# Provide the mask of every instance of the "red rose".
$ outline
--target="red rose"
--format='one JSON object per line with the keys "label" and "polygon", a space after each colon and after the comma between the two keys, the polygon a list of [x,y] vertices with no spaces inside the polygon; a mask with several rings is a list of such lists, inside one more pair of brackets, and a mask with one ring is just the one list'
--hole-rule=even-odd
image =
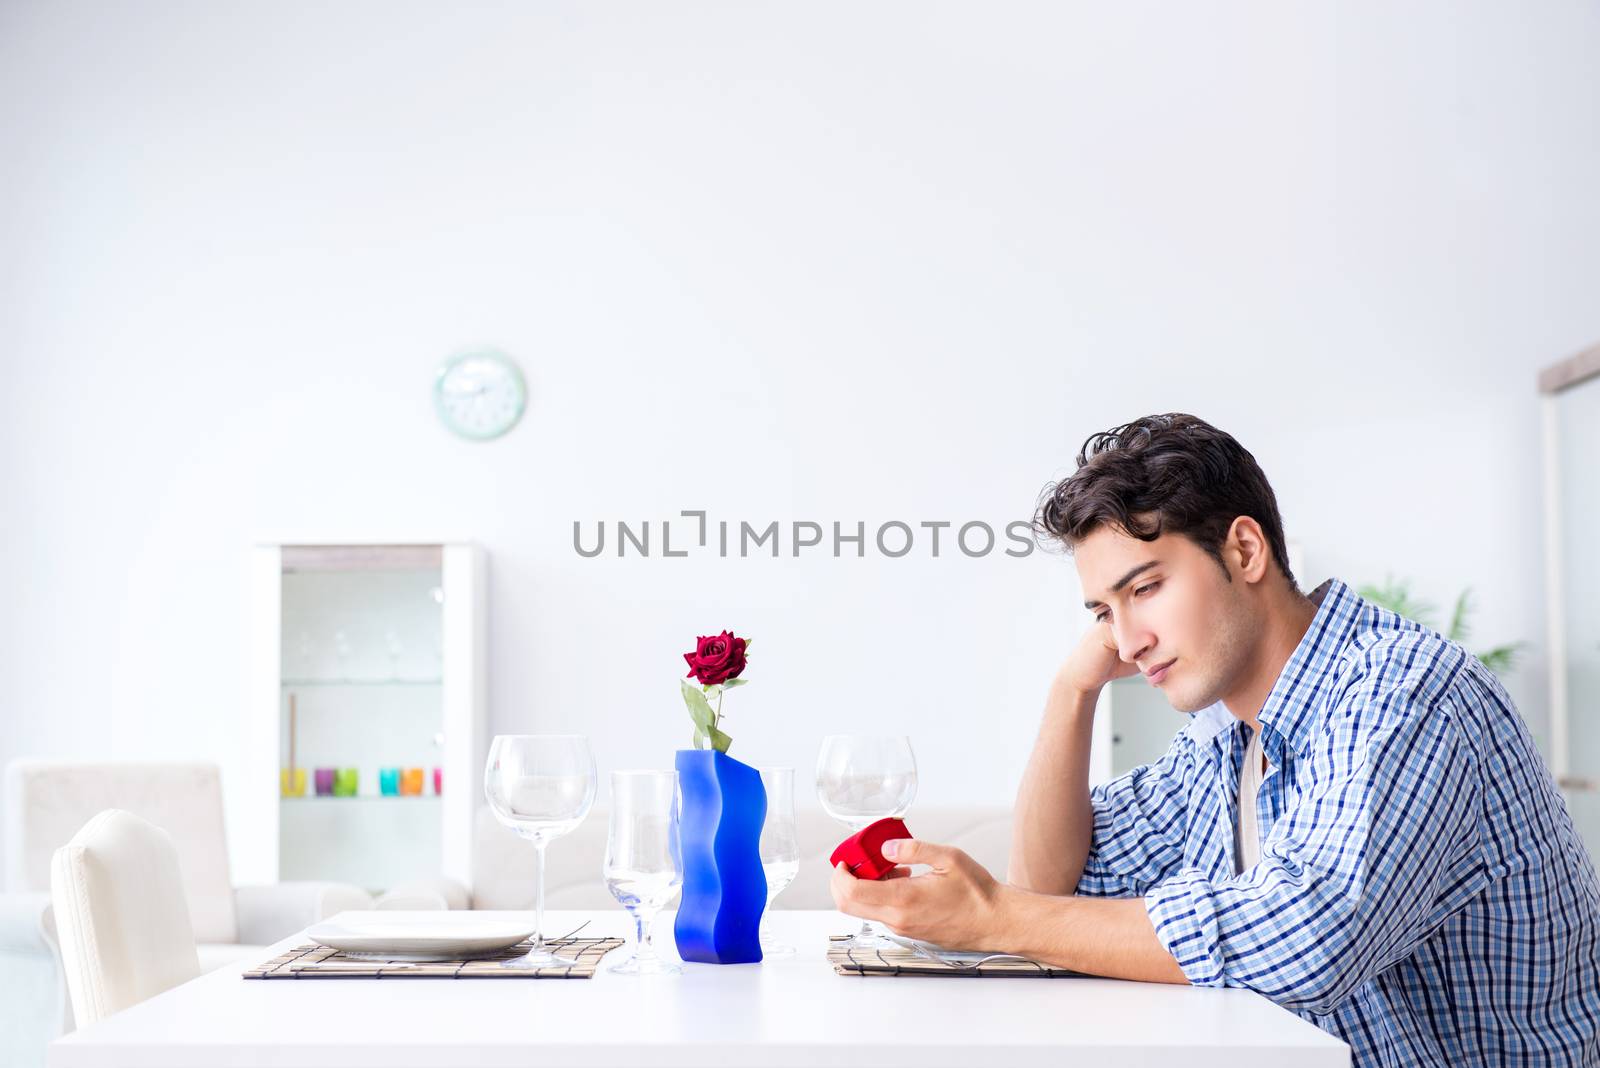
{"label": "red rose", "polygon": [[682,654],[690,668],[687,676],[693,676],[704,686],[716,685],[738,676],[746,666],[746,639],[734,636],[730,631],[723,631],[720,635],[710,637],[702,636],[697,639],[697,647],[694,652]]}

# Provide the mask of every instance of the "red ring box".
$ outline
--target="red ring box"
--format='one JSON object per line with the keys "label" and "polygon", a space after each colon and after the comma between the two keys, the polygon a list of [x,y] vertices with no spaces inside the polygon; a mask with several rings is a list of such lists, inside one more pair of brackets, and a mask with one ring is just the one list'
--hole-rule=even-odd
{"label": "red ring box", "polygon": [[884,878],[897,864],[883,857],[880,847],[887,841],[913,837],[900,819],[889,817],[870,824],[841,843],[830,856],[830,866],[836,868],[841,861],[857,878],[876,880]]}

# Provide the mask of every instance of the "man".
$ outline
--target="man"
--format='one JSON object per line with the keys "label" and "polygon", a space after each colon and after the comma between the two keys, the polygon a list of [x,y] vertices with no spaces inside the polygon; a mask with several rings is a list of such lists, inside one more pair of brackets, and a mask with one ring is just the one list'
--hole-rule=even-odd
{"label": "man", "polygon": [[[907,839],[884,851],[899,863],[932,866],[922,875],[899,866],[885,882],[858,881],[841,865],[831,879],[839,909],[947,947],[1013,952],[1099,976],[1254,989],[1351,1044],[1356,1065],[1600,1064],[1600,885],[1558,792],[1507,694],[1491,673],[1457,644],[1360,598],[1336,579],[1303,596],[1290,572],[1276,499],[1256,460],[1231,437],[1191,415],[1149,416],[1088,439],[1073,475],[1045,491],[1036,525],[1071,550],[1094,624],[1058,670],[1017,800],[1010,867],[1003,885],[959,849]],[[1162,758],[1092,790],[1086,785],[1093,709],[1105,683],[1140,672],[1190,719]]]}

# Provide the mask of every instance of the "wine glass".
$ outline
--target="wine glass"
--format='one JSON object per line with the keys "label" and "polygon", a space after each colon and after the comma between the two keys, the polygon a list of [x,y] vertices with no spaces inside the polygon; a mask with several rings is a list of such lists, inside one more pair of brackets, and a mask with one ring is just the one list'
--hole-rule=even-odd
{"label": "wine glass", "polygon": [[[902,736],[830,735],[823,740],[817,760],[816,785],[819,801],[829,816],[849,826],[853,833],[882,818],[903,816],[914,799],[917,787],[916,762],[908,737]],[[897,945],[884,936],[880,924],[864,921],[861,930],[844,945],[852,949],[884,949]]]}
{"label": "wine glass", "polygon": [[596,791],[596,773],[594,759],[586,737],[579,735],[503,735],[494,737],[488,756],[484,785],[486,797],[497,820],[536,846],[535,932],[532,948],[523,956],[503,962],[504,967],[527,970],[576,964],[573,960],[555,955],[546,948],[543,932],[545,868],[545,848],[550,841],[575,829],[589,813]]}
{"label": "wine glass", "polygon": [[674,770],[621,770],[612,772],[612,803],[604,875],[609,890],[634,917],[637,934],[634,956],[611,969],[614,974],[635,975],[678,974],[682,969],[677,963],[658,957],[652,941],[654,919],[681,885],[683,878],[677,803],[678,773]]}
{"label": "wine glass", "polygon": [[793,797],[794,768],[785,766],[758,768],[766,792],[767,808],[759,845],[759,850],[767,885],[767,901],[761,924],[760,941],[763,958],[768,959],[786,958],[795,955],[795,948],[771,937],[769,919],[773,901],[796,877],[799,865],[799,854],[795,828]]}

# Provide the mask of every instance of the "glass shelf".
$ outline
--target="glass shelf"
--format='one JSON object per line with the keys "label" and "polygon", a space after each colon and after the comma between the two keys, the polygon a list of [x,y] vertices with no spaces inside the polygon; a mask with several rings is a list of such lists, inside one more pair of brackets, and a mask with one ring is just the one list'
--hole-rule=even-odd
{"label": "glass shelf", "polygon": [[333,803],[348,804],[352,802],[438,802],[442,796],[438,794],[404,795],[383,795],[366,794],[351,796],[316,795],[294,796],[280,796],[280,800],[287,803]]}
{"label": "glass shelf", "polygon": [[286,678],[281,681],[281,688],[357,687],[422,687],[442,685],[442,678],[411,679],[398,678],[386,679],[318,679],[302,678],[292,679]]}

